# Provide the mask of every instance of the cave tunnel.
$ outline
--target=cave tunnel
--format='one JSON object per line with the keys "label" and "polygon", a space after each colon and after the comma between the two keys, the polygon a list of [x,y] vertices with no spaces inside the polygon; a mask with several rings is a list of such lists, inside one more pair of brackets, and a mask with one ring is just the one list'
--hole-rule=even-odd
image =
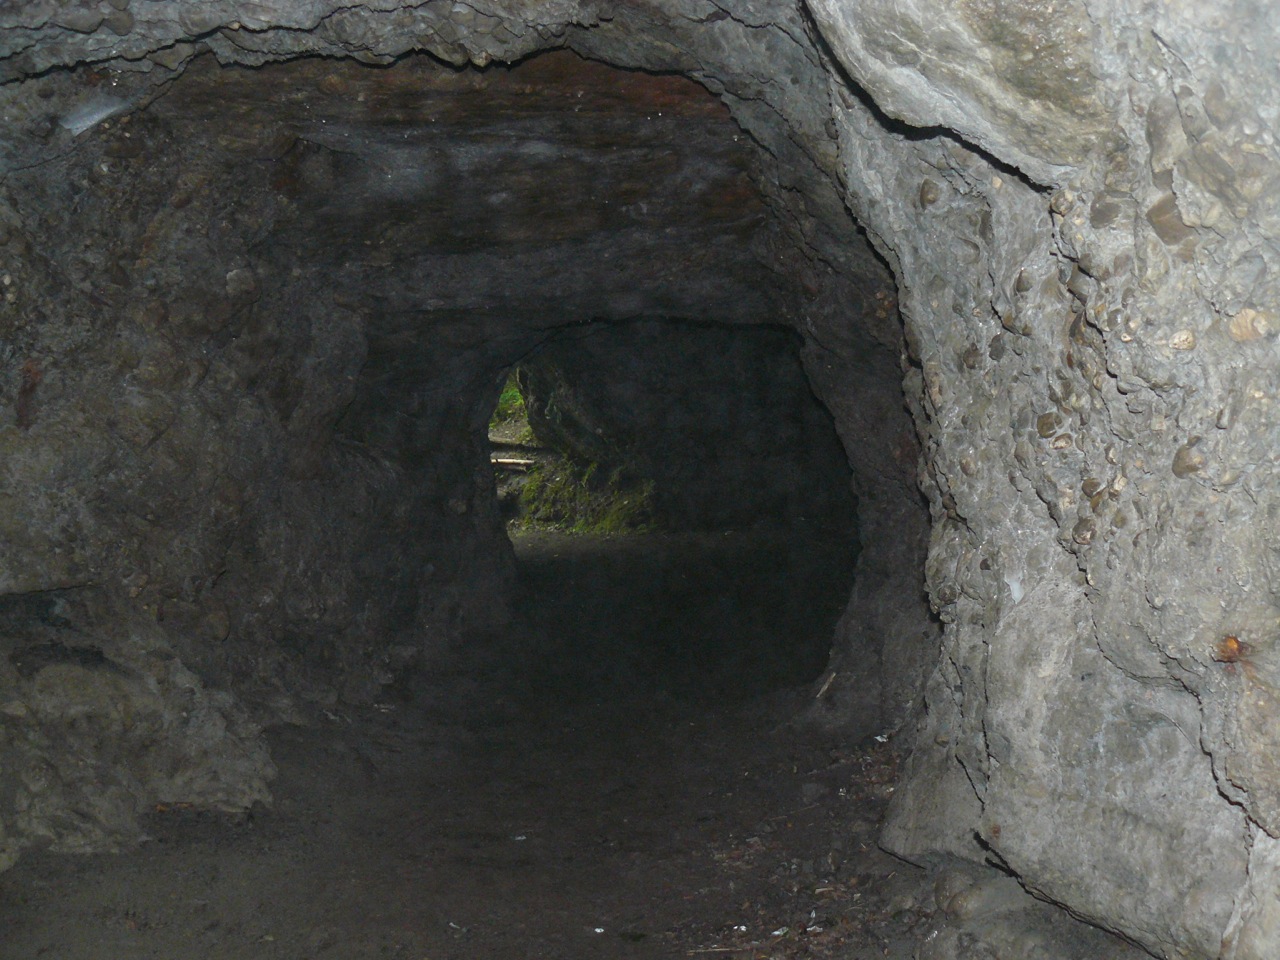
{"label": "cave tunnel", "polygon": [[[47,2],[0,13],[0,953],[3,957],[686,956],[1273,960],[1280,951],[1280,709],[1275,386],[1280,380],[1274,60],[1280,13],[1246,1],[1181,5],[1063,2],[535,3]],[[501,384],[517,366],[544,446],[603,475],[630,475],[651,498],[653,531],[507,533],[487,430]]]}
{"label": "cave tunnel", "polygon": [[849,596],[856,550],[855,504],[847,459],[829,414],[809,389],[794,331],[772,326],[730,326],[665,319],[577,325],[552,332],[505,381],[520,391],[524,416],[503,429],[506,436],[525,435],[530,442],[500,446],[533,459],[508,460],[519,472],[501,474],[517,561],[516,615],[528,607],[536,620],[556,620],[528,630],[583,654],[551,657],[545,647],[530,647],[531,659],[516,669],[524,686],[556,678],[559,701],[581,697],[743,697],[813,682],[827,666],[835,625]]}

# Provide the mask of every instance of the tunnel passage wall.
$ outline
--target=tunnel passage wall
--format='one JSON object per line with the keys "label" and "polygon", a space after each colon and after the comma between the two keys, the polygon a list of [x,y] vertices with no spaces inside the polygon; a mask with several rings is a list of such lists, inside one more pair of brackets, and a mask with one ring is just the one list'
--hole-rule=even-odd
{"label": "tunnel passage wall", "polygon": [[[22,848],[97,849],[136,839],[135,811],[157,801],[240,808],[266,797],[272,767],[257,733],[259,725],[299,716],[299,703],[367,702],[405,669],[428,669],[454,642],[502,618],[511,551],[495,508],[485,429],[495,376],[560,326],[649,315],[713,315],[730,325],[794,319],[797,288],[775,262],[782,240],[750,178],[761,176],[750,146],[721,104],[687,79],[615,72],[563,52],[508,70],[460,71],[420,57],[386,70],[310,59],[252,71],[195,60],[172,82],[87,70],[37,79],[13,89],[30,134],[4,180],[7,240],[14,255],[5,299],[8,370],[3,590],[13,601],[3,638],[7,768],[27,771],[3,801],[6,863]],[[85,751],[102,753],[103,774],[86,780],[79,765]],[[124,98],[137,109],[115,118],[93,110]],[[73,734],[86,716],[101,717],[104,735]],[[118,716],[154,717],[136,730],[119,731]]]}
{"label": "tunnel passage wall", "polygon": [[[146,4],[97,19],[9,13],[5,76],[20,77],[89,58],[173,70],[200,45],[247,64],[309,51],[380,61],[412,49],[481,62],[563,44],[617,64],[690,72],[720,94],[769,156],[770,193],[795,249],[776,252],[809,299],[795,321],[806,338],[806,364],[856,461],[864,545],[859,584],[835,662],[841,723],[856,713],[859,683],[894,678],[893,696],[868,715],[881,724],[902,721],[915,747],[884,842],[907,857],[996,858],[1033,889],[1165,956],[1271,958],[1280,947],[1276,665],[1275,459],[1276,309],[1276,8],[1256,1],[1149,6],[1119,0],[970,4],[810,1],[801,12],[787,5],[524,3],[514,15],[500,2],[374,10],[359,4]],[[904,365],[932,524],[926,568],[929,597],[946,629],[920,711],[911,713],[929,623],[914,604],[915,580],[903,563],[922,558],[919,514],[907,482],[917,462],[915,438],[866,414],[884,402],[856,373],[896,368],[899,343],[869,312],[841,308],[883,285],[883,274],[849,223],[846,202],[894,272],[905,326]],[[56,154],[96,116],[130,103],[137,79],[86,96],[69,78],[50,75],[56,92],[40,104],[26,87],[9,89],[16,132],[5,148],[10,171]],[[53,396],[54,377],[15,354],[6,391],[13,424]],[[40,280],[26,253],[10,271],[14,296]]]}
{"label": "tunnel passage wall", "polygon": [[[893,251],[914,365],[906,395],[917,402],[934,525],[928,570],[931,597],[947,625],[943,656],[928,688],[926,719],[884,842],[909,857],[972,850],[972,832],[1029,886],[1165,955],[1263,957],[1277,950],[1269,764],[1265,715],[1274,688],[1265,665],[1240,670],[1229,638],[1245,630],[1267,647],[1275,625],[1273,554],[1258,538],[1274,513],[1275,462],[1255,444],[1275,431],[1268,384],[1276,381],[1266,240],[1275,231],[1269,191],[1277,171],[1269,122],[1250,105],[1255,28],[1274,13],[1249,5],[1220,5],[1207,24],[1167,11],[1150,20],[1114,17],[1092,4],[1017,7],[991,19],[957,8],[906,21],[885,3],[852,7],[814,4],[834,53],[893,117],[951,125],[1005,163],[943,139],[869,137],[863,119],[850,125],[847,171],[852,192],[870,203],[863,215]],[[911,171],[890,191],[863,171]],[[1240,50],[1230,69],[1210,51]]]}

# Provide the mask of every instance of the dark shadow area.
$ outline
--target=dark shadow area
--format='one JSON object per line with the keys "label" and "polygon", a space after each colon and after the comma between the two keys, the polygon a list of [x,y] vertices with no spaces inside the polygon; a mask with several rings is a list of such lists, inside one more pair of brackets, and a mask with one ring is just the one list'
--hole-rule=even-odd
{"label": "dark shadow area", "polygon": [[856,551],[851,542],[812,522],[765,524],[738,531],[639,534],[599,537],[541,532],[515,535],[521,594],[516,606],[529,631],[549,644],[511,663],[525,697],[557,704],[639,698],[674,698],[714,708],[720,700],[738,700],[813,681],[826,664],[835,625],[847,601]]}
{"label": "dark shadow area", "polygon": [[919,877],[877,850],[872,836],[892,788],[895,762],[887,749],[854,750],[784,723],[810,691],[792,686],[817,673],[848,589],[849,547],[814,530],[761,526],[743,531],[602,538],[540,533],[516,538],[521,590],[510,628],[472,638],[437,668],[371,708],[317,708],[269,735],[279,771],[274,807],[231,818],[164,803],[144,817],[152,842],[123,856],[34,856],[0,877],[0,921],[6,957],[309,960],[313,958],[667,958],[734,946],[780,958],[908,956],[907,922],[891,919],[885,905]]}
{"label": "dark shadow area", "polygon": [[554,332],[510,371],[489,427],[491,458],[517,561],[516,628],[538,641],[526,648],[503,645],[506,681],[529,709],[617,701],[675,699],[709,708],[813,682],[827,665],[838,620],[849,599],[858,549],[850,469],[830,415],[813,394],[798,353],[802,340],[786,328],[653,319],[571,326]]}

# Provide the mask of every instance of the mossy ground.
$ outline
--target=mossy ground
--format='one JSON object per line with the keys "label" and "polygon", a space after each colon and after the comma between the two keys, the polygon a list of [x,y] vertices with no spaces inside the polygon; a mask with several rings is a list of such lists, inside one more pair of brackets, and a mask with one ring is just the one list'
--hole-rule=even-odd
{"label": "mossy ground", "polygon": [[527,474],[519,495],[520,514],[514,523],[518,529],[551,528],[577,533],[611,534],[652,530],[655,524],[652,506],[653,486],[651,482],[628,482],[618,470],[604,476],[597,464],[580,465],[568,459],[549,458],[540,460]]}
{"label": "mossy ground", "polygon": [[528,422],[523,398],[519,391],[514,372],[508,378],[500,395],[489,425],[489,436],[507,443],[536,444],[537,440]]}
{"label": "mossy ground", "polygon": [[[655,528],[652,482],[629,480],[621,470],[606,471],[598,464],[584,463],[539,449],[530,449],[527,455],[536,462],[526,473],[513,475],[504,471],[498,473],[500,497],[515,502],[516,514],[510,525],[519,530],[553,530],[585,534],[612,534],[649,531]],[[528,422],[524,403],[514,371],[505,384],[490,422],[490,438],[506,444],[518,444],[534,447],[539,443]]]}

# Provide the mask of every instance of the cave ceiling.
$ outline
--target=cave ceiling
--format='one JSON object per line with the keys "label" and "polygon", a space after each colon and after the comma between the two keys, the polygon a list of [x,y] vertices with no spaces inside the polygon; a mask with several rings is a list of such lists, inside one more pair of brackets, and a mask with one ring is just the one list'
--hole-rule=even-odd
{"label": "cave ceiling", "polygon": [[755,146],[710,93],[684,77],[617,71],[562,50],[513,66],[459,69],[421,55],[382,68],[318,58],[256,68],[220,67],[210,57],[193,64],[137,125],[159,124],[177,141],[198,144],[218,163],[243,168],[249,181],[263,178],[279,211],[254,252],[283,269],[300,269],[341,297],[382,312],[423,311],[445,321],[514,319],[536,326],[645,315],[743,322],[771,319],[782,307],[784,285],[767,264],[771,219],[753,180]]}

